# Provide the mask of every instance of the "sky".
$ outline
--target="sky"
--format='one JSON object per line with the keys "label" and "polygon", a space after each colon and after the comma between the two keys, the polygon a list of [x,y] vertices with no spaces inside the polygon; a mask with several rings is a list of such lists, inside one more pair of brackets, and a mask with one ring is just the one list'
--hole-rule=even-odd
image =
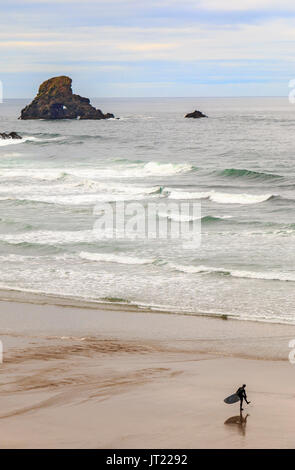
{"label": "sky", "polygon": [[4,98],[27,98],[35,95],[41,82],[53,76],[66,75],[73,77],[73,91],[89,97],[162,97],[211,96],[289,96],[288,82],[295,78],[295,1],[286,0],[75,0],[0,0],[0,79],[3,85]]}

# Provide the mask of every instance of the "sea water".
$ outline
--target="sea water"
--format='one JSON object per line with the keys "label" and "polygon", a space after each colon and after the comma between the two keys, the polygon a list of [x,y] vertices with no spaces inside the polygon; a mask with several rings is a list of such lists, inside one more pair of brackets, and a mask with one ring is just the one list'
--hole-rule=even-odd
{"label": "sea water", "polygon": [[[295,185],[294,150],[295,106],[289,103],[287,98],[169,98],[163,99],[96,99],[91,102],[105,112],[111,112],[121,119],[102,121],[72,121],[18,120],[21,109],[31,100],[8,100],[0,105],[0,132],[15,131],[22,135],[23,140],[0,140],[0,288],[67,296],[97,301],[122,301],[174,313],[219,315],[272,322],[295,323],[294,293],[295,281]],[[202,241],[200,246],[185,247],[180,239],[156,239],[104,238],[93,229],[97,218],[94,209],[98,203],[139,202],[145,207],[151,202],[197,202],[201,204],[201,223]],[[199,108],[209,119],[184,119],[184,114]],[[174,223],[182,223],[181,217],[174,216]],[[170,217],[169,212],[162,211],[161,218]]]}

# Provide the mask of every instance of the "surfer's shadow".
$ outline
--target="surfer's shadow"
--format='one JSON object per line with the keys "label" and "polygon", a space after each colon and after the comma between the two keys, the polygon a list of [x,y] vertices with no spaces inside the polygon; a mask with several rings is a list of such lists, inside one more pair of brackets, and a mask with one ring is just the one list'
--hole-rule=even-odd
{"label": "surfer's shadow", "polygon": [[242,411],[239,415],[233,416],[227,419],[224,423],[224,425],[231,426],[232,430],[234,427],[241,435],[245,436],[246,432],[247,421],[249,416],[251,416],[247,413],[244,417]]}

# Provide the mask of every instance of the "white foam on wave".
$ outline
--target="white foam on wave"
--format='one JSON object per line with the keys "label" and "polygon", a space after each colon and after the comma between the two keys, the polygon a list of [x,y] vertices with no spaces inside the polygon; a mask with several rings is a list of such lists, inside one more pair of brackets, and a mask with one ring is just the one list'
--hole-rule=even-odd
{"label": "white foam on wave", "polygon": [[201,266],[187,265],[178,265],[170,263],[169,267],[177,271],[178,271],[191,274],[198,273],[209,273],[220,272],[225,273],[225,272],[222,268],[218,268],[208,267],[200,265]]}
{"label": "white foam on wave", "polygon": [[[64,172],[52,170],[51,171],[33,170],[13,170],[9,171],[5,170],[0,170],[0,194],[4,195],[0,200],[15,200],[39,202],[66,205],[93,205],[100,202],[109,202],[131,200],[139,200],[151,197],[159,197],[162,192],[162,186],[157,186],[147,187],[113,183],[113,184],[97,181],[73,177]],[[39,180],[43,183],[38,185]],[[33,181],[30,179],[33,175]]]}
{"label": "white foam on wave", "polygon": [[39,257],[28,256],[24,255],[13,254],[9,254],[7,255],[1,255],[0,258],[1,262],[17,262],[17,263],[21,262],[25,262],[33,260],[35,260],[39,261]]}
{"label": "white foam on wave", "polygon": [[13,178],[21,178],[21,177],[38,179],[51,180],[58,179],[62,177],[70,176],[80,179],[87,179],[93,182],[94,181],[106,178],[142,178],[152,176],[171,176],[189,172],[193,170],[193,166],[187,163],[162,163],[154,161],[152,161],[145,163],[136,163],[114,164],[110,166],[98,168],[54,168],[20,169],[2,169],[0,173],[0,177]]}
{"label": "white foam on wave", "polygon": [[295,274],[280,272],[261,272],[239,271],[235,270],[230,272],[231,276],[236,277],[243,278],[256,279],[267,280],[271,280],[288,281],[295,282]]}
{"label": "white foam on wave", "polygon": [[40,180],[46,180],[51,181],[63,178],[67,175],[66,174],[65,169],[0,169],[0,178],[6,179],[27,178],[35,179]]}
{"label": "white foam on wave", "polygon": [[0,147],[5,147],[10,145],[14,145],[23,143],[27,140],[23,139],[0,139]]}
{"label": "white foam on wave", "polygon": [[7,153],[1,153],[1,159],[6,158],[16,158],[23,157],[24,154],[23,153],[15,152],[9,152]]}
{"label": "white foam on wave", "polygon": [[79,255],[82,259],[88,260],[90,261],[107,262],[123,264],[138,265],[151,264],[155,262],[155,259],[141,258],[132,257],[119,255],[108,253],[81,252]]}
{"label": "white foam on wave", "polygon": [[[36,190],[41,193],[45,193],[52,194],[53,187],[52,183],[55,183],[54,190],[55,195],[57,191],[70,193],[72,191],[79,193],[93,193],[102,192],[136,194],[150,194],[162,192],[162,186],[135,186],[132,184],[113,183],[84,178],[68,174],[66,170],[60,169],[6,169],[0,169],[0,182],[1,180],[0,192],[8,192],[27,193],[32,194],[32,190]],[[40,181],[42,184],[35,185]]]}
{"label": "white foam on wave", "polygon": [[189,172],[193,170],[193,166],[187,163],[176,164],[172,163],[162,163],[154,161],[152,161],[145,163],[127,163],[123,165],[114,165],[107,167],[92,169],[67,169],[67,173],[76,176],[90,178],[94,179],[98,178],[99,179],[107,177],[112,178],[140,178],[152,176],[170,176]]}
{"label": "white foam on wave", "polygon": [[204,199],[208,199],[214,202],[225,204],[255,204],[263,202],[268,200],[275,195],[272,194],[266,194],[256,195],[244,193],[245,194],[233,193],[221,193],[213,191],[205,192],[186,192],[174,190],[170,190],[167,187],[168,196],[170,199],[183,200]]}
{"label": "white foam on wave", "polygon": [[169,264],[170,268],[182,272],[190,274],[211,274],[218,273],[229,276],[239,278],[253,279],[268,280],[274,280],[295,282],[295,274],[283,272],[258,272],[242,270],[235,270],[223,268],[219,268],[206,266],[181,265]]}
{"label": "white foam on wave", "polygon": [[205,235],[211,235],[215,236],[235,238],[248,237],[256,237],[275,238],[279,239],[285,237],[295,237],[295,229],[286,229],[270,230],[266,229],[264,230],[249,230],[227,231],[229,230],[223,231],[214,231],[214,235],[210,232],[201,232]]}
{"label": "white foam on wave", "polygon": [[72,254],[66,253],[62,253],[64,254],[54,255],[41,255],[39,254],[35,256],[29,255],[10,254],[4,255],[0,255],[0,261],[3,263],[7,262],[10,263],[27,263],[29,262],[30,264],[35,263],[36,265],[40,265],[40,261],[67,261],[72,260],[70,261],[76,260],[76,257]]}
{"label": "white foam on wave", "polygon": [[211,193],[207,192],[187,192],[166,188],[165,191],[170,199],[181,200],[202,199],[208,199]]}
{"label": "white foam on wave", "polygon": [[231,204],[255,204],[264,202],[268,200],[274,196],[271,194],[254,195],[250,194],[244,194],[216,193],[212,193],[210,196],[210,200],[211,200],[218,203]]}
{"label": "white foam on wave", "polygon": [[162,192],[162,186],[143,187],[145,186],[135,186],[130,184],[110,183],[106,183],[98,181],[87,179],[78,180],[70,180],[67,184],[68,187],[79,188],[79,190],[86,192],[102,191],[106,191],[110,193],[120,194],[121,193],[127,193],[128,195],[135,194],[135,195],[142,194],[144,195],[160,193]]}
{"label": "white foam on wave", "polygon": [[202,219],[200,218],[202,217],[195,217],[184,214],[175,213],[171,212],[165,212],[163,211],[158,213],[159,217],[164,218],[177,222],[189,222]]}
{"label": "white foam on wave", "polygon": [[[41,202],[51,204],[70,205],[95,205],[99,203],[106,203],[111,202],[143,200],[149,198],[158,197],[162,188],[158,187],[148,188],[134,188],[128,193],[128,189],[118,188],[118,192],[104,192],[96,193],[90,192],[76,193],[70,192],[66,185],[60,188],[54,188],[56,194],[52,195],[53,188],[47,187],[32,188],[16,187],[6,187],[0,188],[0,193],[7,193],[7,189],[11,189],[11,195],[3,197],[0,197],[0,200],[18,200],[32,202]],[[67,194],[63,194],[68,190]]]}
{"label": "white foam on wave", "polygon": [[48,244],[57,244],[80,243],[89,243],[98,239],[93,230],[82,230],[80,231],[36,231],[19,233],[11,234],[0,234],[0,240],[5,241],[12,244],[27,243]]}
{"label": "white foam on wave", "polygon": [[74,177],[81,180],[88,181],[89,184],[93,184],[98,180],[106,178],[126,178],[156,176],[169,176],[188,172],[193,169],[192,165],[186,164],[161,163],[151,161],[147,163],[127,163],[123,165],[114,165],[106,167],[96,168],[52,168],[30,169],[5,169],[0,171],[0,176],[12,178],[21,177],[50,180],[57,179],[64,177]]}
{"label": "white foam on wave", "polygon": [[41,196],[43,195],[33,196],[28,198],[29,201],[38,202],[43,202],[52,204],[69,205],[95,205],[99,203],[115,202],[131,200],[143,200],[148,196],[145,194],[132,194],[130,195],[122,194],[70,194],[64,196],[60,195],[56,196]]}
{"label": "white foam on wave", "polygon": [[26,142],[43,142],[60,140],[61,138],[59,137],[47,139],[38,138],[33,136],[24,136],[20,139],[0,139],[0,147],[7,146],[11,145],[22,144]]}

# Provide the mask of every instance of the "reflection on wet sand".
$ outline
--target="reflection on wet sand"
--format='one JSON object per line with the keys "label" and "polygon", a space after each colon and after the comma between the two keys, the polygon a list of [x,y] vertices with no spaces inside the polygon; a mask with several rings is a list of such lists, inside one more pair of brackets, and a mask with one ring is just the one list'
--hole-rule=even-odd
{"label": "reflection on wet sand", "polygon": [[246,428],[247,420],[250,415],[248,414],[244,417],[242,412],[241,411],[240,415],[234,416],[227,419],[224,423],[226,425],[236,425],[236,427],[239,433],[244,436],[246,435]]}

